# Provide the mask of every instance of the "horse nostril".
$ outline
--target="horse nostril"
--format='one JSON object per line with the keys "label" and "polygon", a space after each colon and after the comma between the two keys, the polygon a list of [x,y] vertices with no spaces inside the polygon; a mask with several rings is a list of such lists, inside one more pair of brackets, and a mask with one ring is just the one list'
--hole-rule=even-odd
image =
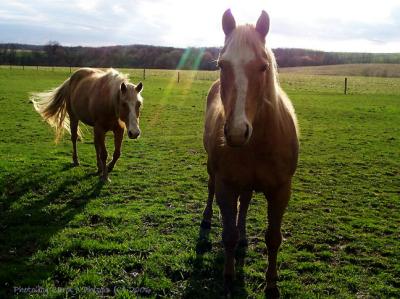
{"label": "horse nostril", "polygon": [[137,133],[136,131],[134,135],[133,133],[133,138],[135,139],[139,137],[140,133],[140,131],[137,131]]}
{"label": "horse nostril", "polygon": [[135,130],[131,131],[128,131],[128,135],[130,139],[136,139],[140,136],[141,132],[140,130]]}
{"label": "horse nostril", "polygon": [[228,133],[227,126],[225,123],[223,130],[224,128],[224,134],[226,137]]}
{"label": "horse nostril", "polygon": [[247,123],[246,125],[245,138],[247,139],[249,136],[249,126]]}

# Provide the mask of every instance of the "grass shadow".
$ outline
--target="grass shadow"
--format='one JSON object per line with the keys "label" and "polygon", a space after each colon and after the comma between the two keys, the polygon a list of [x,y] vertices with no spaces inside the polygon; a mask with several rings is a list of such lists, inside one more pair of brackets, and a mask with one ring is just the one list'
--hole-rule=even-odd
{"label": "grass shadow", "polygon": [[[51,238],[68,225],[75,215],[81,213],[88,202],[98,196],[102,188],[103,184],[99,182],[98,178],[93,178],[92,174],[72,174],[68,172],[69,167],[64,166],[59,169],[43,169],[39,166],[13,172],[0,179],[1,193],[0,201],[1,205],[0,218],[0,262],[2,266],[0,270],[0,297],[5,298],[13,296],[13,286],[36,286],[51,276],[56,266],[56,262],[43,262],[37,263],[32,260],[36,252],[47,249]],[[81,188],[74,188],[79,183]]]}
{"label": "grass shadow", "polygon": [[[200,229],[196,244],[196,257],[191,261],[192,271],[188,283],[183,295],[183,298],[224,298],[223,278],[224,258],[224,253],[223,246],[217,246],[221,243],[220,240],[213,244],[210,239],[209,234]],[[233,298],[247,298],[248,294],[245,288],[243,266],[246,254],[246,250],[238,247],[236,258],[236,277],[234,283],[234,287]]]}

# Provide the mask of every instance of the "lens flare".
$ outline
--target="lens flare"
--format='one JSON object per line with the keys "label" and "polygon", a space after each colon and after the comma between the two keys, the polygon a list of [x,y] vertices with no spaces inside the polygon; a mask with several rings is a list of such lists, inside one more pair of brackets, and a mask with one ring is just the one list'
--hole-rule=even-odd
{"label": "lens flare", "polygon": [[[159,123],[162,112],[163,112],[168,101],[173,94],[177,96],[184,96],[188,94],[193,83],[196,78],[205,50],[204,48],[198,49],[191,48],[187,48],[183,53],[174,71],[172,71],[170,76],[169,81],[162,95],[162,98],[150,122],[151,125],[155,125]],[[178,107],[184,106],[185,100],[180,101]],[[179,77],[179,84],[178,81],[178,75]]]}

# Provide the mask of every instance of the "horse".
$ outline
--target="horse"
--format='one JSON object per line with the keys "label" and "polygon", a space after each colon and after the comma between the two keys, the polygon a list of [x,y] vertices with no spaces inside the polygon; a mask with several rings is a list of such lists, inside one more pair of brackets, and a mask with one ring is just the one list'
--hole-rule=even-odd
{"label": "horse", "polygon": [[[81,68],[73,73],[69,78],[56,88],[48,92],[32,94],[31,101],[34,105],[35,110],[55,129],[57,143],[61,139],[65,129],[70,132],[73,149],[72,156],[73,166],[79,166],[77,151],[77,139],[82,137],[82,133],[79,127],[79,121],[94,128],[94,142],[97,160],[98,173],[102,182],[110,181],[107,174],[112,171],[121,153],[121,145],[126,127],[129,139],[137,139],[141,133],[139,126],[139,116],[143,100],[141,93],[144,85],[140,82],[136,85],[130,83],[127,77],[113,69],[103,70],[91,68]],[[113,130],[115,147],[112,160],[107,164],[108,153],[105,144],[105,133]]]}
{"label": "horse", "polygon": [[226,294],[232,294],[235,269],[234,258],[236,246],[247,246],[246,227],[246,215],[253,192],[263,192],[268,202],[268,225],[265,235],[268,257],[268,266],[266,272],[266,295],[270,297],[279,297],[279,291],[277,284],[277,254],[282,240],[281,231],[282,218],[291,194],[291,182],[297,166],[299,145],[297,120],[292,103],[279,85],[276,61],[272,51],[265,45],[270,22],[268,14],[263,10],[256,24],[236,26],[236,22],[229,8],[222,16],[222,27],[225,34],[225,43],[220,52],[217,64],[220,70],[220,78],[212,84],[207,97],[203,143],[208,156],[207,163],[208,179],[208,199],[203,215],[200,231],[206,236],[211,229],[212,207],[214,194],[222,216],[222,237],[225,258],[224,267],[224,290]]}

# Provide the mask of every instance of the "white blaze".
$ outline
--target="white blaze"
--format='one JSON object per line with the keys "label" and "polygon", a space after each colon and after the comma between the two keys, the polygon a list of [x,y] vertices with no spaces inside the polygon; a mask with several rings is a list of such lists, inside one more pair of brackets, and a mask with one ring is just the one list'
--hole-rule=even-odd
{"label": "white blaze", "polygon": [[226,50],[221,57],[222,61],[223,60],[229,61],[232,66],[235,80],[235,84],[237,95],[233,113],[232,126],[231,130],[234,135],[236,131],[240,131],[243,126],[247,121],[247,118],[245,112],[246,99],[248,84],[248,79],[246,75],[245,68],[246,64],[255,58],[255,54],[247,45],[235,40],[235,36],[232,36],[232,41],[228,45]]}
{"label": "white blaze", "polygon": [[136,106],[137,101],[142,102],[140,96],[137,97],[136,101],[130,101],[128,104],[129,108],[128,123],[128,131],[132,131],[133,133],[139,131],[138,122],[137,118],[136,109],[135,104]]}

